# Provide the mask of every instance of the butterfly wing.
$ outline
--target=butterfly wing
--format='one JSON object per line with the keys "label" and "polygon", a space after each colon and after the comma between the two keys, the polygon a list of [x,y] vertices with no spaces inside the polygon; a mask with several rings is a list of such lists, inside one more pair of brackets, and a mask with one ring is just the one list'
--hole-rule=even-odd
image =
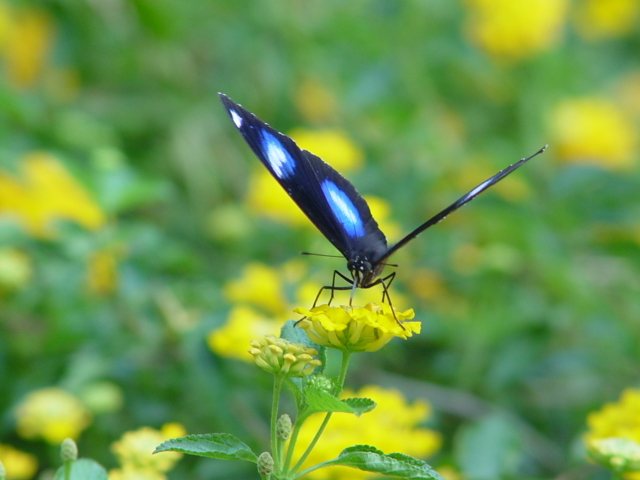
{"label": "butterfly wing", "polygon": [[292,139],[278,132],[223,94],[219,94],[222,102],[234,124],[253,151],[267,169],[310,220],[341,253],[349,260],[357,256],[369,258],[380,258],[387,249],[386,239],[373,218],[366,202],[358,193],[353,185],[330,166],[318,157],[307,151],[299,148]]}

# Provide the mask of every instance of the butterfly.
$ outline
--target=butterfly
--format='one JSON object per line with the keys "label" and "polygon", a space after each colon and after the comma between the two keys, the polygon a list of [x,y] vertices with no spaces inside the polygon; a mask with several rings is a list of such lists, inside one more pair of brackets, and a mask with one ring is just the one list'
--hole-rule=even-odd
{"label": "butterfly", "polygon": [[[257,157],[309,219],[346,259],[351,278],[335,270],[332,285],[323,287],[316,298],[317,302],[323,290],[330,289],[332,302],[334,290],[351,290],[351,300],[356,288],[368,288],[381,284],[383,288],[383,299],[391,303],[388,289],[395,276],[395,272],[385,277],[380,277],[389,257],[425,230],[434,225],[546,149],[546,145],[534,154],[515,163],[500,171],[468,192],[455,202],[422,224],[395,244],[389,247],[385,236],[372,216],[368,205],[352,184],[324,161],[310,152],[299,148],[291,138],[277,131],[223,94],[218,94],[233,123]],[[351,286],[335,287],[336,274]]]}

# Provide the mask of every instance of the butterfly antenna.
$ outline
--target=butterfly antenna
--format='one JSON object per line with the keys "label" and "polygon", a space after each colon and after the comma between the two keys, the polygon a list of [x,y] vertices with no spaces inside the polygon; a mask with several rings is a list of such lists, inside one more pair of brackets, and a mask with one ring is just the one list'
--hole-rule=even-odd
{"label": "butterfly antenna", "polygon": [[450,214],[464,205],[473,199],[488,188],[494,185],[528,161],[538,155],[544,152],[549,145],[546,145],[529,157],[524,158],[500,171],[471,190],[464,195],[455,202],[434,216],[426,222],[407,235],[385,253],[385,258],[388,257],[397,250],[416,237],[425,230],[440,222]]}
{"label": "butterfly antenna", "polygon": [[343,258],[342,256],[338,255],[321,254],[308,252],[300,252],[301,255],[316,256],[332,258]]}

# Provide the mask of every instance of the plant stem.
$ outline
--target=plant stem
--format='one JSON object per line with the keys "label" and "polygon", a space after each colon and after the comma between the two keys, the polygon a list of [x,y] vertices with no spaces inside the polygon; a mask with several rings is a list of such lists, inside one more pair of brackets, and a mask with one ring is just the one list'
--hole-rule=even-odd
{"label": "plant stem", "polygon": [[[297,471],[307,457],[311,452],[322,434],[332,415],[332,411],[326,414],[326,415],[316,434],[303,454],[295,465],[292,470]],[[338,386],[336,396],[339,396],[342,391],[350,358],[352,352],[343,352],[340,372],[338,378]]]}
{"label": "plant stem", "polygon": [[276,433],[276,427],[278,416],[279,398],[284,377],[276,375],[274,378],[274,386],[271,413],[270,432],[271,448],[275,465],[275,471],[280,473],[282,466],[282,458]]}

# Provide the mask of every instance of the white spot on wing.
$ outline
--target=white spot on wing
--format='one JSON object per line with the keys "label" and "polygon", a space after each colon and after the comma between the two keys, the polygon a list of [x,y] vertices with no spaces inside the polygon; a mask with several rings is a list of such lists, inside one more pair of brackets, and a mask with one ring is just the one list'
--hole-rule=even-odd
{"label": "white spot on wing", "polygon": [[230,113],[233,121],[237,128],[241,128],[243,121],[242,117],[234,110],[230,108]]}
{"label": "white spot on wing", "polygon": [[275,136],[266,131],[262,131],[262,145],[265,156],[275,175],[279,178],[285,178],[290,176],[294,173],[295,167],[295,162],[288,152],[284,148]]}
{"label": "white spot on wing", "polygon": [[485,189],[490,182],[490,180],[487,180],[478,186],[470,192],[469,191],[468,197],[473,197],[478,194],[484,189]]}
{"label": "white spot on wing", "polygon": [[364,235],[364,228],[358,212],[353,203],[346,194],[342,191],[331,181],[326,178],[321,185],[322,190],[334,214],[351,238],[359,237]]}

